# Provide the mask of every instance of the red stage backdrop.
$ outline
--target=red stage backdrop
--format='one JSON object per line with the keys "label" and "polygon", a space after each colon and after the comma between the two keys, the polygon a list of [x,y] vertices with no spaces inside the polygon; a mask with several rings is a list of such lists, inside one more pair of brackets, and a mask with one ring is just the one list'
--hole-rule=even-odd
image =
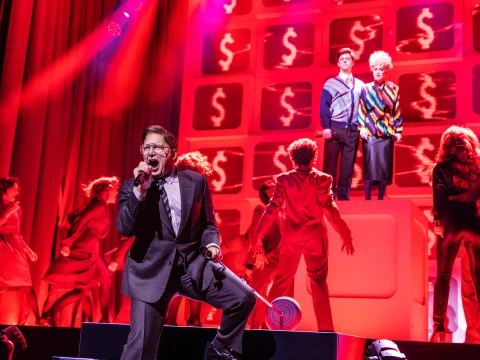
{"label": "red stage backdrop", "polygon": [[[395,147],[394,184],[388,188],[388,196],[412,198],[429,215],[431,204],[430,174],[441,134],[451,124],[466,124],[480,134],[480,8],[476,1],[350,0],[191,0],[190,5],[190,19],[187,25],[187,43],[185,56],[180,134],[181,151],[200,150],[205,152],[213,163],[214,173],[211,182],[217,210],[240,209],[240,230],[247,229],[253,208],[258,202],[257,189],[262,182],[292,168],[285,149],[291,141],[301,137],[313,138],[320,129],[319,110],[320,96],[325,79],[338,73],[335,54],[340,47],[351,47],[357,58],[353,71],[356,76],[367,82],[372,81],[368,65],[369,55],[376,50],[386,50],[392,57],[394,67],[389,78],[401,87],[401,106],[404,123],[404,141]],[[353,185],[353,196],[363,197],[362,154],[359,150]],[[323,140],[318,138],[320,153],[318,167],[322,168]],[[434,236],[429,246],[429,258],[434,259]]]}

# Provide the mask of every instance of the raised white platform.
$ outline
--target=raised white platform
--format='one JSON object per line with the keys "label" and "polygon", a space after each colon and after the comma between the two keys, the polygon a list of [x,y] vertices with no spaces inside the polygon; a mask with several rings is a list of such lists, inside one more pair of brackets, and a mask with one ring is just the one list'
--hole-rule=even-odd
{"label": "raised white platform", "polygon": [[[428,304],[427,219],[412,201],[403,199],[393,200],[355,200],[338,202],[341,214],[352,230],[355,252],[354,256],[348,256],[340,251],[342,243],[337,233],[328,225],[330,250],[328,282],[330,293],[335,331],[371,338],[385,338],[401,340],[427,340],[428,328]],[[295,280],[295,297],[299,302],[303,311],[303,318],[299,330],[317,330],[305,265],[302,258]]]}

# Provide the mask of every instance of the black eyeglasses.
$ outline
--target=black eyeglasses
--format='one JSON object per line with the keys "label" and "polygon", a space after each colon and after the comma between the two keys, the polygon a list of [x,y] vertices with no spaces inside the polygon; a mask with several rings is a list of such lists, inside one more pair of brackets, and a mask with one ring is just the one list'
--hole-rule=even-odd
{"label": "black eyeglasses", "polygon": [[167,150],[165,149],[170,149],[170,147],[162,145],[154,144],[146,144],[140,146],[140,152],[143,154],[149,153],[152,148],[154,152],[154,153],[158,155],[163,155],[164,157],[167,153]]}

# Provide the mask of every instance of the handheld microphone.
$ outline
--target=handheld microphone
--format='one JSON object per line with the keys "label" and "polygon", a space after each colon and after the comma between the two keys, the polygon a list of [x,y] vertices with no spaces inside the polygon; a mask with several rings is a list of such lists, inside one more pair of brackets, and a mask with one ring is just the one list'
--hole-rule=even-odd
{"label": "handheld microphone", "polygon": [[136,187],[144,183],[145,181],[145,177],[148,175],[145,172],[141,171],[135,179],[134,182],[134,186]]}
{"label": "handheld microphone", "polygon": [[[146,178],[149,175],[146,172],[142,171],[141,170],[135,179],[134,182],[134,187],[136,187],[143,184],[144,183]],[[147,160],[146,162],[150,165],[151,165]]]}

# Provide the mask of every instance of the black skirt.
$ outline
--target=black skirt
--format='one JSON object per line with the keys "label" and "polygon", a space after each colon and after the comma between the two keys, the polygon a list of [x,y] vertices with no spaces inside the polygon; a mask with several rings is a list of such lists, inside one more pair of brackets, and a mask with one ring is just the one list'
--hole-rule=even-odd
{"label": "black skirt", "polygon": [[362,139],[364,181],[385,181],[388,185],[392,184],[393,174],[393,163],[394,141],[392,137],[385,137],[369,136],[367,141]]}

